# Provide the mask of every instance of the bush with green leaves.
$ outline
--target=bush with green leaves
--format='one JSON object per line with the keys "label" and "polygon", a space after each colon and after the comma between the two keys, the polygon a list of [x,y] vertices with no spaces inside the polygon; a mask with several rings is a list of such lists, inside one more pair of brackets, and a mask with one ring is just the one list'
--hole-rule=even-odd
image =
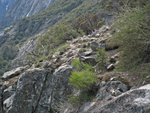
{"label": "bush with green leaves", "polygon": [[76,72],[72,72],[72,74],[70,78],[70,84],[74,87],[78,89],[84,90],[88,90],[92,88],[92,87],[96,82],[96,74],[93,72],[88,70],[84,70],[80,72],[74,71]]}
{"label": "bush with green leaves", "polygon": [[96,81],[96,77],[97,79],[95,72],[94,74],[94,70],[92,66],[91,65],[80,61],[79,58],[76,58],[72,63],[71,65],[77,70],[73,71],[70,77],[70,84],[74,87],[78,89],[85,90],[90,90],[93,85],[95,85]]}
{"label": "bush with green leaves", "polygon": [[98,62],[98,69],[101,69],[99,70],[104,71],[106,67],[106,54],[105,49],[98,49],[98,54],[96,58],[96,62]]}
{"label": "bush with green leaves", "polygon": [[86,63],[82,62],[80,62],[79,58],[77,58],[71,63],[72,67],[73,67],[79,71],[84,70],[88,70],[93,71],[93,67],[90,65]]}
{"label": "bush with green leaves", "polygon": [[128,71],[134,68],[143,63],[149,63],[150,61],[150,22],[150,3],[149,3],[143,8],[130,8],[126,9],[124,13],[120,14],[117,18],[118,18],[113,27],[119,29],[119,32],[115,33],[113,37],[118,39],[120,41],[121,45],[120,49],[122,52],[120,59],[120,64],[118,68],[121,70]]}
{"label": "bush with green leaves", "polygon": [[101,20],[97,23],[97,27],[101,28],[105,23],[105,21]]}
{"label": "bush with green leaves", "polygon": [[72,65],[76,70],[77,71],[73,71],[69,79],[71,85],[75,88],[79,89],[81,91],[79,95],[78,96],[72,95],[69,96],[69,101],[71,104],[75,104],[84,102],[88,101],[92,98],[95,93],[95,89],[97,78],[96,73],[95,75],[94,70],[91,65],[90,65],[86,63],[80,62],[80,60],[79,59],[75,59],[72,63]]}

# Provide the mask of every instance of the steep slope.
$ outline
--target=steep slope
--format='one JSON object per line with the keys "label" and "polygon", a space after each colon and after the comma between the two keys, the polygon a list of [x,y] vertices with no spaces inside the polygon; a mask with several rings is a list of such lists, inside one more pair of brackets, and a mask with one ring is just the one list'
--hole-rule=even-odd
{"label": "steep slope", "polygon": [[0,20],[1,20],[8,10],[9,10],[16,0],[0,0]]}
{"label": "steep slope", "polygon": [[[95,1],[87,0],[57,0],[48,8],[46,10],[34,15],[30,17],[27,17],[18,21],[15,23],[10,27],[9,27],[1,33],[0,40],[0,54],[3,54],[6,49],[6,52],[8,47],[10,51],[10,53],[16,54],[12,57],[14,58],[17,55],[18,51],[18,50],[28,38],[46,30],[47,30],[47,28],[53,25],[59,21],[60,20],[65,20],[69,22],[71,22],[79,16],[84,15],[84,14],[93,12],[94,13],[98,13],[101,9],[105,9],[107,10],[105,6],[107,4],[108,0],[93,0]],[[109,16],[109,18],[112,17],[112,14],[104,11],[105,19],[104,17],[105,21]],[[118,0],[116,0],[112,3],[114,4],[115,3],[116,4]],[[107,12],[113,12],[111,11],[113,10],[109,11]],[[12,58],[8,60],[12,60]]]}
{"label": "steep slope", "polygon": [[[51,13],[47,10],[49,12],[42,12],[32,17],[26,18],[16,23],[13,28],[11,27],[5,30],[3,39],[4,42],[1,41],[2,46],[1,50],[5,50],[2,55],[7,60],[12,60],[12,50],[16,47],[22,46],[23,55],[19,57],[25,57],[25,51],[30,52],[32,57],[27,60],[36,61],[27,64],[26,66],[16,68],[3,74],[0,83],[0,113],[150,113],[150,72],[149,68],[150,64],[150,48],[150,36],[149,32],[150,28],[150,22],[149,18],[150,10],[150,3],[143,7],[133,8],[129,8],[120,15],[117,16],[118,18],[111,27],[107,25],[103,25],[99,28],[92,30],[92,34],[85,35],[80,28],[80,32],[64,21],[54,22],[54,20],[59,16],[61,17],[57,20],[65,19],[70,22],[78,17],[78,13],[81,15],[87,12],[98,12],[99,10],[99,1],[95,0],[91,3],[90,0],[84,1],[78,1],[79,4],[75,1],[66,0],[66,2],[55,2],[52,6]],[[37,30],[44,30],[49,26],[54,24],[57,23],[43,34],[44,33],[32,37],[25,43],[23,42],[27,40],[26,36],[33,36],[31,35],[41,32]],[[77,20],[78,24],[82,25],[81,28],[85,28],[92,27],[93,19],[89,18],[89,21],[80,21],[86,23],[82,24]],[[18,28],[22,28],[21,31],[25,32],[25,33],[16,38],[16,33]],[[123,61],[128,69],[123,71],[119,70]],[[104,20],[109,23],[110,19],[108,15],[101,15]],[[35,24],[36,28],[37,32],[30,31]],[[41,17],[37,19],[41,14],[48,15],[46,18]],[[53,21],[47,23],[49,17],[53,17]],[[110,7],[110,0],[108,1],[106,6]],[[38,26],[37,27],[36,23],[45,21]],[[134,61],[139,62],[134,65],[129,65],[134,63]],[[119,3],[115,3],[114,6],[118,7]],[[85,36],[79,36],[80,33]],[[101,9],[107,7],[100,7]],[[59,7],[63,5],[65,7]],[[34,21],[34,24],[30,25]],[[53,6],[58,6],[57,8]],[[111,12],[113,8],[111,7]],[[27,22],[22,24],[22,22]]]}
{"label": "steep slope", "polygon": [[[84,15],[84,14],[93,12],[94,13],[98,13],[100,10],[105,9],[105,5],[106,5],[108,1],[106,0],[94,0],[96,1],[86,0],[87,1],[81,0],[72,1],[68,0],[62,0],[60,1],[58,0],[48,8],[48,9],[33,16],[22,19],[16,22],[11,29],[10,29],[1,37],[5,37],[7,35],[12,34],[11,37],[12,40],[15,36],[15,38],[21,40],[19,39],[23,39],[23,37],[27,37],[32,36],[37,33],[48,28],[48,27],[53,25],[57,22],[62,19],[66,20],[69,22],[71,22],[79,16]],[[112,15],[112,10],[107,14],[108,13],[104,11],[104,15],[106,15],[106,17],[104,18],[111,17]],[[4,39],[9,39],[7,38],[3,38],[4,40],[2,41],[0,41],[0,47],[2,44],[3,43],[7,41]],[[119,1],[117,0],[116,0],[112,2],[115,4]],[[118,7],[117,5],[116,8]],[[103,12],[102,10],[101,12]],[[9,35],[8,37],[10,37]]]}
{"label": "steep slope", "polygon": [[[122,80],[126,80],[128,81],[131,77],[135,82],[135,80],[132,76],[128,76],[124,73],[120,73],[114,72],[114,78],[112,75],[109,79],[107,74],[111,74],[110,69],[104,74],[99,75],[97,72],[98,81],[97,79],[97,89],[93,98],[87,102],[84,101],[76,105],[72,104],[72,105],[67,101],[70,94],[73,98],[73,95],[77,95],[81,93],[81,90],[76,89],[71,86],[69,79],[72,73],[75,68],[70,65],[74,59],[79,57],[80,54],[81,62],[92,63],[96,66],[95,57],[98,53],[94,50],[97,48],[105,48],[105,41],[112,37],[112,35],[110,31],[110,27],[104,26],[96,31],[90,35],[74,39],[68,42],[68,47],[62,52],[59,50],[56,51],[50,61],[40,62],[40,66],[36,67],[34,65],[30,67],[28,66],[24,67],[20,67],[6,73],[2,77],[3,81],[0,86],[0,113],[61,113],[94,113],[92,112],[101,113],[148,113],[150,109],[150,96],[149,98],[150,92],[150,85],[148,85],[138,88],[130,90],[129,85],[133,83],[129,80],[129,84]],[[112,54],[112,51],[106,51],[111,54],[111,58],[116,58],[112,55],[116,56],[116,52]],[[91,43],[97,43],[95,46]],[[136,87],[135,83],[132,88]],[[109,55],[107,60],[110,60]],[[106,77],[107,80],[102,78]],[[113,63],[116,64],[116,61]]]}
{"label": "steep slope", "polygon": [[[11,24],[13,22],[21,18],[27,17],[35,14],[45,9],[56,0],[16,0],[15,4],[8,10],[3,18],[0,22],[0,26],[3,27],[4,27]],[[13,2],[12,0],[11,2]]]}
{"label": "steep slope", "polygon": [[33,16],[29,17],[28,17],[17,22],[12,26],[7,28],[7,29],[1,32],[0,39],[0,53],[2,58],[1,67],[0,73],[2,73],[8,69],[8,61],[13,59],[11,58],[6,60],[6,56],[4,54],[3,56],[4,50],[6,54],[9,48],[10,51],[9,55],[10,57],[12,53],[16,55],[13,56],[13,58],[17,55],[16,53],[20,47],[20,46],[24,45],[23,43],[31,36],[35,35],[37,33],[44,31],[50,26],[54,24],[64,16],[63,14],[69,13],[68,12],[82,3],[82,0],[74,1],[69,1],[71,0],[65,1],[67,0],[60,0],[62,1],[57,1],[48,8],[47,10]]}

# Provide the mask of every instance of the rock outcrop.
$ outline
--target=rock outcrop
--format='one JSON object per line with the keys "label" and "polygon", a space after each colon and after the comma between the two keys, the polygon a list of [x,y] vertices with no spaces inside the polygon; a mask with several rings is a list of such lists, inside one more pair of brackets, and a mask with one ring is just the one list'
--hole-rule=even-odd
{"label": "rock outcrop", "polygon": [[3,104],[3,113],[44,113],[55,112],[59,111],[59,106],[67,100],[67,95],[69,95],[72,91],[73,90],[71,86],[69,84],[69,78],[72,68],[73,67],[69,66],[65,65],[67,66],[63,66],[59,67],[54,73],[52,69],[33,69],[25,71],[16,82],[13,86],[8,89],[3,91],[4,92],[0,94],[3,95],[9,94],[11,95],[6,98],[2,98],[4,99]]}
{"label": "rock outcrop", "polygon": [[[150,113],[150,105],[149,107],[150,101],[150,84],[144,86],[136,89],[130,90],[126,92],[126,86],[120,82],[115,82],[115,84],[116,86],[118,84],[119,88],[121,86],[124,90],[125,92],[118,96],[117,95],[115,96],[111,95],[111,93],[107,92],[106,89],[108,88],[112,88],[112,86],[115,86],[109,84],[114,84],[114,81],[113,83],[109,83],[100,89],[98,95],[100,96],[97,101],[89,102],[88,102],[81,106],[77,108],[71,107],[66,108],[63,113],[73,113],[77,111],[79,112],[77,113]],[[76,110],[77,109],[79,110]]]}
{"label": "rock outcrop", "polygon": [[147,85],[133,90],[132,90],[122,94],[123,95],[118,96],[118,97],[106,102],[102,102],[104,101],[97,103],[96,102],[94,106],[89,109],[87,113],[149,113],[150,111],[150,84]]}
{"label": "rock outcrop", "polygon": [[19,67],[8,72],[4,73],[3,77],[2,75],[2,80],[6,80],[5,81],[10,79],[14,77],[19,75],[20,74],[25,70],[30,67],[28,66],[24,66],[26,67]]}

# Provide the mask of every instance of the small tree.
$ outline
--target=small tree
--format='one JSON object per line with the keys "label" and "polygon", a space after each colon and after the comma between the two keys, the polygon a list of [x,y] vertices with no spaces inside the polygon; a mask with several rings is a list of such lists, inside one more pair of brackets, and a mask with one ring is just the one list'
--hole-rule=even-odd
{"label": "small tree", "polygon": [[81,30],[87,34],[91,33],[93,30],[97,28],[97,24],[99,20],[99,18],[97,14],[86,14],[84,15],[83,15],[77,18],[72,24],[73,28],[75,28],[79,33],[79,30]]}
{"label": "small tree", "polygon": [[77,71],[72,72],[71,76],[70,77],[70,83],[73,87],[78,89],[81,90],[80,94],[75,96],[76,95],[70,95],[69,98],[69,102],[72,104],[77,104],[88,101],[93,97],[93,94],[95,94],[95,88],[97,79],[96,75],[93,70],[92,66],[86,63],[80,62],[79,59],[75,59],[72,63],[72,65]]}
{"label": "small tree", "polygon": [[84,90],[88,90],[91,89],[92,85],[94,85],[96,82],[96,74],[88,70],[84,70],[80,72],[72,72],[72,74],[70,78],[70,84],[74,87],[78,89]]}

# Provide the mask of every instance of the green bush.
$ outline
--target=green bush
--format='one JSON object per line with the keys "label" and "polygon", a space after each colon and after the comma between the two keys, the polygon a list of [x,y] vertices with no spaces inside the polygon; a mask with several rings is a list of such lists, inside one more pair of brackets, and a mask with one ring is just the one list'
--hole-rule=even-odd
{"label": "green bush", "polygon": [[99,70],[104,71],[106,67],[106,56],[105,49],[98,49],[98,54],[96,58],[96,62],[98,62],[98,69],[101,69]]}
{"label": "green bush", "polygon": [[71,66],[72,64],[72,68],[73,67],[79,71],[84,70],[88,70],[93,71],[93,67],[90,65],[86,63],[82,62],[80,62],[79,58],[77,58],[72,62]]}
{"label": "green bush", "polygon": [[150,11],[150,2],[148,5],[143,8],[129,8],[122,14],[121,14],[117,17],[118,19],[114,25],[115,28],[119,29],[120,32],[118,32],[114,34],[114,38],[116,38],[119,40],[120,40],[121,45],[120,49],[122,52],[120,59],[120,64],[118,68],[122,70],[128,71],[135,68],[140,64],[145,63],[149,63],[150,61],[150,22],[150,15],[149,17]]}
{"label": "green bush", "polygon": [[77,57],[72,63],[72,65],[71,63],[72,67],[76,68],[77,70],[81,70],[82,68],[80,61]]}
{"label": "green bush", "polygon": [[96,82],[96,74],[95,73],[88,70],[84,70],[80,72],[72,72],[72,74],[70,78],[70,83],[73,87],[83,90],[87,90],[91,89],[92,85],[94,85]]}
{"label": "green bush", "polygon": [[77,57],[72,63],[71,65],[78,71],[73,71],[70,77],[70,84],[74,87],[78,89],[85,90],[90,90],[93,84],[94,86],[96,82],[96,74],[95,74],[93,69],[91,65],[87,64],[88,63],[80,62],[80,61]]}
{"label": "green bush", "polygon": [[105,23],[105,21],[101,20],[97,23],[97,25],[100,29]]}
{"label": "green bush", "polygon": [[61,45],[57,50],[61,52],[62,52],[66,51],[69,45],[68,43]]}
{"label": "green bush", "polygon": [[[89,70],[89,68],[88,66],[87,70],[83,70],[83,69],[80,71],[79,72],[77,71],[72,72],[72,73],[69,80],[70,80],[70,84],[75,88],[80,89],[81,91],[79,95],[69,95],[69,98],[68,99],[70,103],[74,105],[79,104],[81,104],[90,100],[94,97],[92,96],[95,95],[96,85],[97,78],[95,73],[94,72]],[[78,62],[78,60],[74,60],[77,62],[74,62],[78,65],[73,65],[79,67],[80,69],[80,66]]]}

